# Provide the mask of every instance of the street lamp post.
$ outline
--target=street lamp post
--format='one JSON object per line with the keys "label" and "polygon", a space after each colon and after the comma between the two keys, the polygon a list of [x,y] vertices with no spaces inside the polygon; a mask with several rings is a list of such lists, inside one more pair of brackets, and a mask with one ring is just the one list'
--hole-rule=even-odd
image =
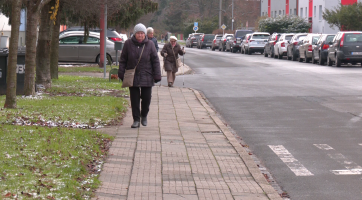
{"label": "street lamp post", "polygon": [[232,31],[233,29],[234,17],[233,16],[234,4],[233,5],[234,0],[232,0]]}

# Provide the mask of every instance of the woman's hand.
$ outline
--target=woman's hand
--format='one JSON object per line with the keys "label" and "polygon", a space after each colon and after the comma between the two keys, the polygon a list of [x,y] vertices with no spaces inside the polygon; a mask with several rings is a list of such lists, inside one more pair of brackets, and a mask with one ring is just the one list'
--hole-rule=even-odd
{"label": "woman's hand", "polygon": [[163,53],[164,57],[167,57],[168,54],[167,53]]}

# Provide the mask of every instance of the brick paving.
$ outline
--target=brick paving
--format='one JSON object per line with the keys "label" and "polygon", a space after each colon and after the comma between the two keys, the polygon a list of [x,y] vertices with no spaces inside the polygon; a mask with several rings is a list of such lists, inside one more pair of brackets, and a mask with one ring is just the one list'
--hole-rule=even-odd
{"label": "brick paving", "polygon": [[135,200],[157,200],[161,199],[168,200],[185,199],[189,200],[218,199],[259,200],[272,199],[281,199],[277,193],[267,182],[250,157],[216,116],[215,114],[197,92],[190,89],[184,88],[153,87],[152,101],[148,118],[148,126],[137,129],[131,129],[132,119],[131,108],[127,113],[123,125],[116,128],[112,134],[116,137],[110,149],[109,157],[104,165],[100,177],[103,185],[97,190],[95,199],[106,200],[124,199]]}

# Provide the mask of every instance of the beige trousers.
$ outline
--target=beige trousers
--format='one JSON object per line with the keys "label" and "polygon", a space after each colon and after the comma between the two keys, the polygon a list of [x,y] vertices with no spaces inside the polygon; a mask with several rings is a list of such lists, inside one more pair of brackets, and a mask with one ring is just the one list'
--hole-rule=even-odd
{"label": "beige trousers", "polygon": [[175,79],[176,75],[175,77],[175,72],[170,71],[166,71],[167,73],[167,82],[170,83],[170,82],[174,83]]}

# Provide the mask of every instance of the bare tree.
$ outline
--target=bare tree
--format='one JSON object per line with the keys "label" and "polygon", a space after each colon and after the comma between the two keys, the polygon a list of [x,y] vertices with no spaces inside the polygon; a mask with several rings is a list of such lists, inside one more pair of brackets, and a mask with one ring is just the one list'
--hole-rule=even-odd
{"label": "bare tree", "polygon": [[22,0],[13,0],[12,5],[11,16],[11,20],[12,26],[10,43],[8,61],[7,73],[6,77],[7,79],[7,83],[6,98],[4,107],[7,108],[17,108],[16,99],[17,77],[16,71],[17,65],[18,42],[19,38],[19,34],[20,18],[20,13],[22,2]]}

